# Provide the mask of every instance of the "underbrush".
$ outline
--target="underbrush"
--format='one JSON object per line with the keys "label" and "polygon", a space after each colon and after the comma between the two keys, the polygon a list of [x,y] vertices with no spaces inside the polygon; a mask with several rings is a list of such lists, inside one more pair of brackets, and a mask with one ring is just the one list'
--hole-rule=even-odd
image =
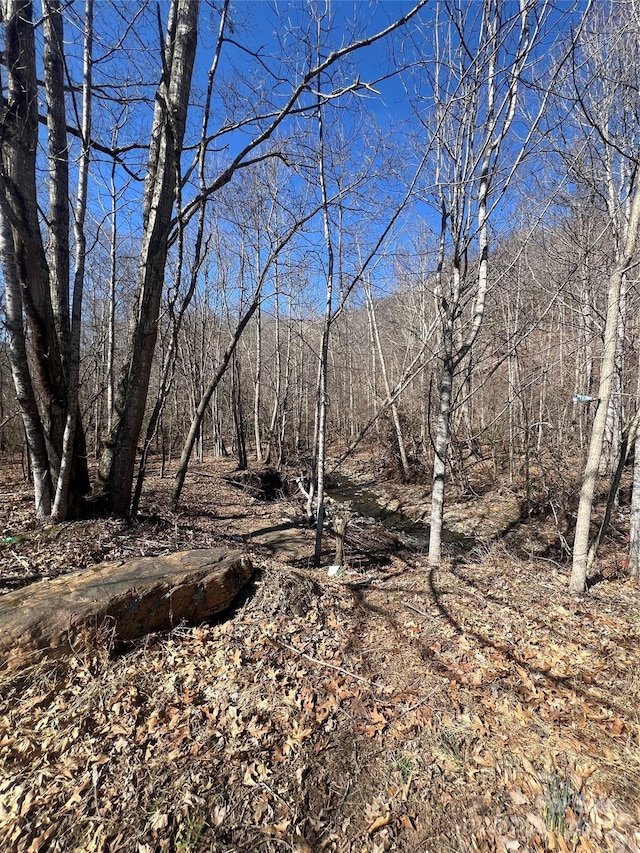
{"label": "underbrush", "polygon": [[265,563],[252,595],[228,620],[152,637],[115,660],[99,650],[2,678],[0,710],[0,848],[4,851],[135,853],[229,851],[461,851],[640,851],[639,642],[639,590],[628,581],[597,584],[585,602],[575,603],[566,595],[566,579],[552,566],[514,560],[498,546],[474,560],[429,570],[420,556],[396,558],[383,569],[329,579],[320,571],[294,570],[274,560]]}

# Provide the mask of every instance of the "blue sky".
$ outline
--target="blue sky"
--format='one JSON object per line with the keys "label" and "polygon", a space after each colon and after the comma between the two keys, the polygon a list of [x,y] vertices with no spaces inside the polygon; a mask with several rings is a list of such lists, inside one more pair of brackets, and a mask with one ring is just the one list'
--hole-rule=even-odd
{"label": "blue sky", "polygon": [[[384,131],[384,142],[402,153],[395,180],[388,173],[386,183],[379,183],[374,196],[354,201],[353,219],[361,218],[377,234],[376,213],[384,220],[386,211],[375,208],[400,197],[420,158],[426,130],[413,120],[413,111],[404,89],[423,91],[422,111],[428,116],[430,92],[426,74],[430,65],[414,66],[400,75],[394,74],[406,34],[415,31],[416,19],[407,29],[398,32],[387,41],[352,54],[337,72],[336,82],[349,83],[358,78],[374,85],[380,94],[364,91],[356,100],[352,94],[334,103],[327,113],[330,130],[362,134],[351,146],[353,164],[367,152],[366,118],[369,114]],[[309,25],[309,4],[301,2],[268,2],[264,0],[237,0],[232,4],[230,40],[224,48],[211,123],[212,131],[248,111],[262,98],[264,105],[282,103],[294,82],[308,67],[314,32],[306,45],[303,37]],[[96,0],[97,57],[101,55],[137,14],[141,15],[124,42],[130,52],[114,55],[96,67],[96,80],[108,85],[110,94],[139,94],[148,100],[131,104],[118,143],[136,139],[146,144],[151,121],[152,101],[159,72],[159,36],[153,3],[148,6],[123,0],[115,5]],[[329,4],[334,26],[324,39],[324,52],[341,46],[348,40],[377,32],[414,7],[408,0],[380,0],[376,3],[343,1]],[[187,141],[196,142],[200,131],[200,106],[220,20],[214,5],[202,1],[197,60],[192,99],[193,111]],[[119,169],[117,181],[122,189],[121,227],[129,227],[135,232],[139,221],[141,186]],[[433,0],[420,14],[423,30],[410,45],[409,60],[428,59],[433,47],[434,16],[445,4]],[[223,135],[215,144],[219,169],[256,131],[249,129]],[[563,27],[568,28],[573,3],[557,3],[550,18],[547,46]],[[419,229],[418,214],[436,230],[439,222],[428,202],[414,207],[411,232],[401,237],[408,245]],[[93,209],[97,218],[109,209],[108,176],[105,171],[94,186]],[[102,115],[96,109],[95,134],[108,146],[119,107]],[[147,154],[143,148],[127,156],[142,176]],[[310,124],[301,119],[297,127],[291,122],[282,128],[282,134],[304,132]],[[66,35],[78,54],[81,31],[69,25]],[[511,15],[518,10],[516,0],[506,0],[503,8]],[[355,117],[344,107],[358,104],[363,112]],[[234,184],[242,185],[246,172],[234,177]],[[416,144],[405,147],[414,133]],[[160,4],[166,16],[168,2]],[[186,152],[185,165],[193,153]],[[481,9],[477,2],[468,8]]]}

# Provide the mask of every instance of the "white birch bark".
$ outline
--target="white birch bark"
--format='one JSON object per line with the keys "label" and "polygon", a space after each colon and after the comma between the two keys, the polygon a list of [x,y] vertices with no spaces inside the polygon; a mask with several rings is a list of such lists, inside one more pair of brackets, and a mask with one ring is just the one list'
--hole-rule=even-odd
{"label": "white birch bark", "polygon": [[[629,550],[628,560],[629,564],[629,571],[632,577],[640,578],[640,436],[636,435],[634,446],[634,457],[630,517]],[[638,390],[640,393],[640,382]]]}
{"label": "white birch bark", "polygon": [[0,199],[0,258],[2,265],[4,281],[6,326],[9,359],[17,398],[21,413],[26,435],[29,456],[34,483],[36,519],[43,521],[50,515],[52,492],[46,443],[29,370],[21,301],[20,284],[16,268],[16,261],[12,230],[9,224],[9,216],[4,209],[4,204]]}
{"label": "white birch bark", "polygon": [[325,453],[326,423],[328,400],[328,360],[332,313],[335,261],[329,214],[329,198],[327,189],[323,114],[319,104],[317,116],[319,153],[318,172],[321,193],[323,233],[327,257],[325,287],[325,306],[320,346],[316,409],[316,421],[314,454],[316,492],[315,496],[316,516],[316,530],[314,554],[315,565],[320,565],[325,510],[324,505]]}
{"label": "white birch bark", "polygon": [[576,524],[573,549],[570,589],[573,594],[582,594],[586,591],[591,517],[594,495],[599,472],[607,414],[609,408],[615,364],[621,290],[624,276],[632,261],[636,248],[640,226],[640,186],[637,182],[633,189],[629,220],[623,249],[609,277],[604,341],[598,392],[598,404],[592,428],[587,458],[583,474]]}
{"label": "white birch bark", "polygon": [[259,306],[256,313],[255,350],[254,392],[253,399],[253,420],[256,460],[259,465],[263,464],[264,459],[262,450],[261,429],[260,417],[262,382],[262,335],[261,312]]}
{"label": "white birch bark", "polygon": [[[8,308],[14,341],[13,353],[25,361],[12,367],[18,398],[26,408],[23,413],[36,482],[36,513],[40,519],[50,514],[51,501],[60,470],[68,401],[68,359],[70,348],[68,316],[69,246],[68,219],[61,207],[68,204],[66,129],[64,118],[64,87],[60,6],[55,2],[45,4],[45,54],[44,69],[47,97],[50,104],[48,131],[50,156],[55,158],[50,181],[52,213],[60,212],[60,222],[52,216],[49,225],[52,265],[50,269],[42,238],[36,167],[38,144],[38,86],[32,3],[4,0],[1,19],[4,23],[7,99],[1,140],[2,160],[0,175],[0,214],[2,218],[4,275],[7,282],[13,282],[12,298],[20,299]],[[88,475],[83,430],[75,424],[75,496],[80,488],[88,491]]]}
{"label": "white birch bark", "polygon": [[[447,93],[441,70],[435,80],[434,91],[445,137],[439,140],[438,175],[447,163],[450,175],[448,196],[440,187],[440,206],[442,210],[442,226],[437,301],[442,323],[442,370],[439,388],[438,422],[435,439],[429,553],[429,565],[436,566],[441,562],[445,481],[451,426],[452,391],[455,373],[474,345],[484,317],[488,287],[489,255],[488,222],[498,198],[503,196],[526,148],[526,143],[514,154],[507,177],[491,199],[492,181],[496,175],[499,154],[512,126],[518,101],[521,72],[530,55],[535,39],[529,32],[529,8],[524,0],[520,2],[518,44],[511,62],[505,67],[499,66],[500,46],[502,36],[499,5],[493,0],[484,0],[482,19],[483,40],[480,47],[485,60],[468,68],[463,76],[464,82],[461,92]],[[466,259],[474,232],[471,216],[474,205],[471,190],[476,183],[478,188],[475,208],[477,219],[478,260],[475,281],[470,285]],[[452,280],[448,292],[443,287],[443,248],[448,228],[453,244]],[[459,326],[464,309],[463,297],[473,303],[464,333]],[[467,58],[448,56],[451,71],[462,72],[454,63],[469,61],[464,49],[460,53]],[[464,36],[464,16],[450,23],[462,40]],[[498,79],[505,79],[506,89],[501,102],[497,102]],[[451,138],[446,138],[450,110],[454,112],[456,120],[451,126]],[[442,50],[451,49],[447,42]]]}

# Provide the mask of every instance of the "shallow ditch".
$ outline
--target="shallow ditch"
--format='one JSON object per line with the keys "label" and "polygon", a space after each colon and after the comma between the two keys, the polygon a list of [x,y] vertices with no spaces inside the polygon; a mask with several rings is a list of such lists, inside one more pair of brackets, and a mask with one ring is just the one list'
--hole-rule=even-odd
{"label": "shallow ditch", "polygon": [[[419,520],[415,520],[398,510],[392,510],[385,506],[380,496],[365,483],[361,483],[343,474],[331,476],[327,489],[328,496],[337,503],[348,505],[354,513],[372,521],[396,533],[403,545],[420,550],[427,549],[429,542],[429,525]],[[470,550],[478,544],[476,538],[444,528],[442,538],[445,544],[454,545],[464,550]]]}

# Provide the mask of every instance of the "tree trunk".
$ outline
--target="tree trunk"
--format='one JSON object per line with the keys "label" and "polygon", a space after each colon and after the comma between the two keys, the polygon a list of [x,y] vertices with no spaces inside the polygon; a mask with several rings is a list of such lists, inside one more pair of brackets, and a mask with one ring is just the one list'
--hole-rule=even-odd
{"label": "tree trunk", "polygon": [[[180,288],[176,287],[175,297],[169,303],[169,312],[172,319],[171,337],[163,362],[159,390],[149,419],[131,506],[132,515],[137,514],[145,475],[146,464],[152,441],[162,417],[169,392],[173,384],[178,346],[178,339],[186,313],[190,305],[197,286],[202,262],[206,254],[204,239],[207,211],[207,206],[203,204],[200,210],[188,286],[176,313],[176,307]],[[208,73],[207,93],[202,123],[198,167],[200,190],[204,192],[206,185],[206,167],[207,137],[213,87],[226,25],[229,0],[225,0],[222,10],[215,53]],[[177,276],[180,281],[184,258],[184,228],[181,220],[178,233],[179,261]],[[111,194],[114,205],[112,210],[115,236],[115,195]],[[205,346],[203,340],[201,350],[201,358],[204,359]],[[202,363],[199,377],[201,385],[204,368]],[[199,434],[202,441],[202,429],[200,424]],[[112,286],[111,295],[115,297],[115,291]],[[113,301],[110,306],[112,312],[114,308]],[[114,189],[112,172],[112,194]],[[110,322],[110,333],[114,327]],[[164,474],[164,454],[163,456],[163,476]]]}
{"label": "tree trunk", "polygon": [[607,414],[610,400],[613,374],[615,369],[616,347],[622,283],[635,251],[640,223],[640,185],[636,184],[633,190],[633,197],[624,249],[609,278],[603,356],[601,365],[597,408],[592,429],[587,459],[584,470],[575,531],[570,589],[573,594],[580,594],[586,591],[591,516],[594,496],[600,465]]}
{"label": "tree trunk", "polygon": [[[512,126],[518,101],[520,76],[534,46],[529,31],[529,11],[524,3],[520,3],[520,15],[508,24],[501,16],[499,2],[485,0],[482,12],[482,37],[471,67],[464,36],[466,27],[477,26],[478,22],[447,6],[447,14],[451,15],[450,30],[460,41],[455,50],[456,58],[465,68],[466,81],[458,83],[459,68],[455,72],[443,62],[437,75],[436,98],[443,133],[450,128],[450,135],[437,139],[436,176],[442,217],[438,269],[437,299],[443,330],[443,361],[434,463],[429,564],[435,566],[440,562],[444,485],[450,430],[453,378],[475,344],[484,316],[488,288],[489,248],[488,220],[509,187],[510,180],[524,155],[525,147],[519,148],[506,176],[492,194],[492,181],[501,168],[499,155]],[[453,244],[452,278],[446,294],[442,288],[444,252],[448,242]],[[505,56],[502,52],[508,26],[514,26],[518,45],[513,55]],[[471,245],[476,235],[478,247],[477,273],[473,278],[469,273],[467,260]],[[473,207],[477,212],[477,230],[472,227]],[[469,316],[464,320],[465,305],[469,305]],[[477,185],[475,199],[471,188]]]}
{"label": "tree trunk", "polygon": [[65,101],[61,95],[65,89],[64,32],[60,0],[43,0],[43,28],[44,34],[43,61],[45,72],[44,79],[47,108],[49,187],[49,216],[50,220],[49,249],[51,284],[51,300],[58,338],[60,342],[63,365],[68,369],[69,360],[70,328],[69,302],[70,262],[69,172]]}
{"label": "tree trunk", "polygon": [[634,460],[631,503],[630,518],[629,549],[629,570],[632,576],[636,578],[640,578],[640,432],[636,437],[634,445]]}
{"label": "tree trunk", "polygon": [[[283,423],[286,419],[286,397],[288,390],[288,381],[284,381],[284,399],[281,399],[281,391],[283,383],[282,372],[281,333],[280,304],[279,271],[277,263],[274,267],[274,340],[275,353],[274,376],[274,395],[268,434],[267,445],[263,460],[267,465],[271,458],[274,440],[277,440],[278,452],[277,468],[282,465],[284,432]],[[291,338],[289,333],[287,345],[287,352],[285,360],[286,370],[288,376]],[[276,424],[280,413],[280,423]]]}
{"label": "tree trunk", "polygon": [[429,566],[439,566],[441,559],[442,536],[443,524],[445,484],[445,480],[450,431],[451,399],[454,369],[451,356],[445,358],[440,384],[439,405],[437,428],[434,446],[434,457],[432,487],[429,544]]}
{"label": "tree trunk", "polygon": [[[84,450],[84,435],[79,416],[79,384],[81,349],[82,305],[84,286],[86,243],[84,225],[86,216],[90,152],[93,24],[93,0],[85,0],[85,29],[83,59],[82,132],[82,146],[78,171],[78,187],[74,223],[75,256],[72,303],[68,344],[65,348],[67,381],[67,408],[62,447],[61,461],[52,510],[53,520],[60,521],[67,517],[74,497],[72,486],[79,438],[81,443],[80,452]],[[66,281],[68,306],[68,289],[69,281],[67,272]],[[85,495],[90,484],[85,482]],[[60,37],[62,37],[62,26],[60,21]],[[68,249],[65,257],[68,264]]]}
{"label": "tree trunk", "polygon": [[603,537],[607,531],[610,523],[613,510],[617,503],[618,494],[623,473],[627,458],[629,447],[635,445],[636,437],[640,423],[640,408],[629,424],[622,432],[618,448],[618,457],[615,469],[612,475],[604,516],[596,536],[590,546],[587,562],[587,572],[589,571],[596,557],[598,549]]}
{"label": "tree trunk", "polygon": [[[319,104],[317,115],[319,150],[319,179],[321,191],[324,239],[327,255],[325,308],[320,349],[320,359],[318,369],[315,439],[314,446],[314,463],[316,484],[316,530],[314,554],[314,564],[319,567],[322,550],[322,536],[325,516],[324,499],[326,422],[328,403],[328,367],[329,345],[331,326],[335,261],[329,214],[329,207],[327,185],[322,107]],[[310,494],[313,494],[313,481],[310,487]],[[308,515],[311,509],[309,505]]]}
{"label": "tree trunk", "polygon": [[[278,408],[279,421],[277,431],[277,442],[278,448],[277,467],[281,468],[285,460],[285,448],[288,413],[289,395],[291,383],[292,363],[292,337],[293,329],[290,317],[287,326],[287,333],[286,352],[284,364],[284,376],[282,381],[278,381],[277,392],[280,401]],[[277,316],[279,316],[279,309],[276,301]],[[278,378],[280,374],[280,368],[278,368]],[[276,336],[279,337],[279,331]]]}
{"label": "tree trunk", "polygon": [[8,82],[6,107],[0,142],[2,150],[2,170],[0,176],[0,209],[3,270],[8,303],[7,309],[13,377],[21,407],[35,480],[36,514],[41,519],[49,515],[61,467],[64,441],[72,448],[69,466],[74,472],[61,513],[70,505],[77,509],[81,496],[87,493],[89,483],[84,436],[77,414],[69,410],[70,387],[66,370],[71,345],[69,327],[69,228],[62,207],[68,205],[68,158],[64,104],[66,81],[63,72],[60,6],[55,2],[45,4],[45,87],[49,104],[48,133],[51,168],[49,234],[51,261],[50,269],[42,238],[36,169],[38,134],[38,90],[32,3],[15,1],[3,3],[2,16],[5,26],[5,58]]}
{"label": "tree trunk", "polygon": [[40,418],[29,371],[21,302],[21,288],[17,273],[14,243],[8,217],[2,208],[0,214],[0,255],[4,277],[6,326],[9,359],[11,366],[15,390],[24,425],[27,444],[27,452],[34,479],[36,517],[42,521],[50,514],[52,497],[46,442]]}
{"label": "tree trunk", "polygon": [[241,399],[240,370],[238,356],[236,351],[233,358],[232,365],[232,380],[231,403],[237,458],[238,456],[238,470],[242,471],[247,469],[247,459],[244,422]]}
{"label": "tree trunk", "polygon": [[256,332],[255,343],[256,347],[255,358],[254,404],[253,407],[253,419],[256,459],[257,465],[262,465],[265,460],[262,451],[260,418],[262,373],[262,335],[261,312],[259,307],[256,313]]}
{"label": "tree trunk", "polygon": [[389,382],[385,359],[380,338],[377,320],[371,290],[370,284],[367,280],[364,287],[370,325],[377,354],[384,385],[387,405],[390,407],[403,475],[407,481],[411,473],[406,452],[405,444],[396,401],[393,397],[391,387]]}
{"label": "tree trunk", "polygon": [[175,198],[179,197],[180,171],[179,163],[184,134],[196,47],[199,0],[172,0],[168,21],[163,63],[164,73],[156,92],[155,108],[144,194],[141,255],[137,284],[137,301],[133,332],[116,396],[116,416],[100,462],[97,492],[102,495],[111,511],[123,514],[129,513],[136,454],[145,408],[158,327],[159,308],[163,290],[165,269]]}

